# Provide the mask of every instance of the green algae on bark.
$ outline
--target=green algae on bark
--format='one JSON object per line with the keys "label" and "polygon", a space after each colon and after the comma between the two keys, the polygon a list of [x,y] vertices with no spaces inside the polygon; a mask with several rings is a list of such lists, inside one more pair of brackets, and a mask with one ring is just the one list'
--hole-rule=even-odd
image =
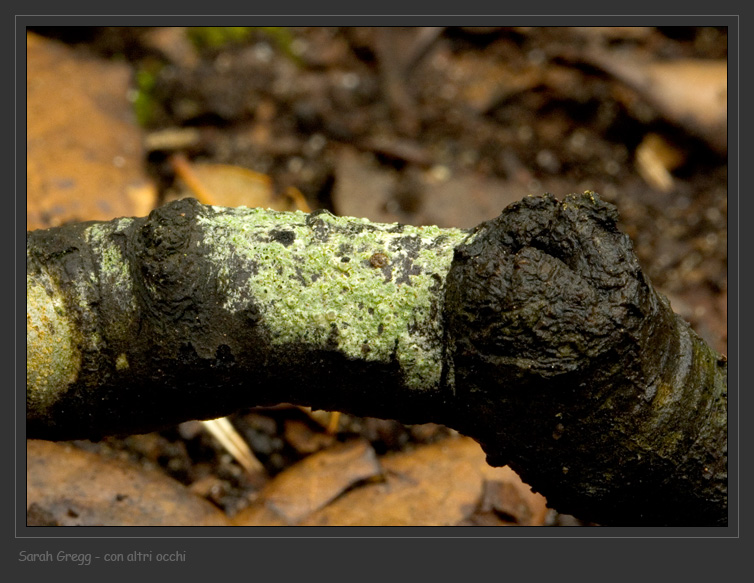
{"label": "green algae on bark", "polygon": [[189,419],[218,417],[244,407],[285,402],[415,423],[431,421],[447,424],[479,440],[493,465],[510,464],[557,509],[605,524],[725,524],[727,520],[727,365],[671,309],[642,273],[627,237],[616,230],[616,209],[591,192],[557,201],[552,196],[530,197],[505,209],[501,216],[470,231],[380,224],[318,212],[310,214],[209,207],[188,199],[164,206],[144,218],[72,225],[27,233],[27,436],[51,439],[97,438],[103,435],[148,431]]}

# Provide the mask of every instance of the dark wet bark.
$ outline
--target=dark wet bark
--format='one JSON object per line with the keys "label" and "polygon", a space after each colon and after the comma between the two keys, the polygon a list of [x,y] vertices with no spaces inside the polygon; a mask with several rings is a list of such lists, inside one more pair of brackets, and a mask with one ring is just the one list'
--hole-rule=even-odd
{"label": "dark wet bark", "polygon": [[655,291],[640,269],[628,237],[617,230],[615,208],[589,193],[560,202],[550,198],[529,198],[508,207],[502,216],[481,226],[473,242],[459,247],[449,277],[447,297],[447,342],[453,346],[457,405],[464,408],[458,428],[480,440],[492,465],[509,464],[558,510],[605,524],[727,524],[727,364],[672,311],[667,300]]}

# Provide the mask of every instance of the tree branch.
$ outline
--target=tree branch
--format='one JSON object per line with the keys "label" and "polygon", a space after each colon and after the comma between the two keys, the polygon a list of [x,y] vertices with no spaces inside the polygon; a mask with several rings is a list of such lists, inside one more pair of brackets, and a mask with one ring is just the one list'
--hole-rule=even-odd
{"label": "tree branch", "polygon": [[142,218],[79,224],[27,233],[27,436],[50,439],[98,438],[104,435],[149,431],[192,418],[214,418],[245,407],[285,402],[403,421],[444,423],[480,441],[492,465],[509,464],[560,511],[605,524],[727,525],[727,365],[670,308],[641,272],[627,237],[616,230],[616,209],[590,192],[557,202],[552,196],[530,197],[507,208],[501,216],[470,231],[380,224],[318,212],[310,214],[209,207],[188,199],[167,205]]}

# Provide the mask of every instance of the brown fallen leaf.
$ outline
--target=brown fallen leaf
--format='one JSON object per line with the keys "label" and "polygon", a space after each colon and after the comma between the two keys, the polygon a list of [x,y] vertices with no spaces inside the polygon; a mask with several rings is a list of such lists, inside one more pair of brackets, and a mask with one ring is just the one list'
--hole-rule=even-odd
{"label": "brown fallen leaf", "polygon": [[204,204],[231,207],[243,206],[265,208],[280,211],[288,211],[299,210],[303,212],[312,212],[303,194],[296,187],[288,187],[285,192],[285,196],[279,196],[274,190],[271,178],[266,175],[241,166],[201,162],[191,162],[181,153],[171,156],[171,164],[177,176],[181,179],[183,188],[169,197],[168,201],[187,196],[192,196]]}
{"label": "brown fallen leaf", "polygon": [[485,485],[481,504],[474,514],[470,518],[470,524],[508,525],[513,524],[523,526],[540,526],[545,524],[549,511],[546,504],[546,499],[541,495],[532,491],[509,466],[493,467],[486,464],[481,468],[485,478]]}
{"label": "brown fallen leaf", "polygon": [[665,118],[683,127],[690,133],[698,136],[720,153],[727,153],[727,60],[710,61],[689,59],[664,62],[647,61],[634,58],[618,57],[608,52],[589,51],[581,55],[584,61],[605,71],[638,93]]}
{"label": "brown fallen leaf", "polygon": [[[369,155],[357,153],[352,147],[344,147],[339,150],[336,168],[336,181],[332,199],[335,209],[340,215],[365,217],[378,222],[405,222],[409,217],[413,224],[435,224],[446,227],[468,228],[499,215],[505,206],[529,194],[526,186],[516,182],[487,178],[480,174],[468,172],[454,174],[451,168],[436,166],[415,175],[414,186],[418,207],[411,218],[401,209],[396,199],[399,188],[397,175],[391,170],[380,167]],[[447,224],[449,216],[454,224]]]}
{"label": "brown fallen leaf", "polygon": [[106,459],[99,455],[79,449],[69,444],[27,439],[27,525],[136,526],[220,526],[230,524],[225,514],[208,502],[192,493],[184,486],[158,471],[147,469],[119,459]]}
{"label": "brown fallen leaf", "polygon": [[171,157],[172,166],[187,188],[177,194],[177,198],[192,196],[204,204],[231,207],[239,206],[269,208],[276,210],[294,210],[291,200],[278,199],[275,195],[270,177],[246,168],[232,165],[198,162],[190,162],[181,153]]}
{"label": "brown fallen leaf", "polygon": [[380,475],[382,471],[373,449],[366,440],[359,439],[334,446],[309,456],[284,471],[267,484],[253,504],[240,512],[233,519],[234,525],[294,525],[300,523],[313,513],[329,503],[355,484]]}
{"label": "brown fallen leaf", "polygon": [[525,520],[525,524],[543,524],[546,511],[544,498],[532,492],[510,468],[490,468],[479,445],[468,437],[456,437],[418,448],[414,451],[386,455],[380,460],[385,471],[386,481],[379,483],[367,483],[346,493],[302,522],[303,525],[386,526],[446,526],[464,524],[481,508],[485,488],[494,488],[496,483],[502,483],[505,490],[516,493],[515,498],[509,494],[503,498],[514,502],[495,502],[509,521],[500,524],[510,523],[510,518]]}
{"label": "brown fallen leaf", "polygon": [[[481,174],[469,172],[450,173],[446,180],[434,181],[431,174],[425,173],[422,177],[420,185],[423,203],[417,214],[416,220],[420,224],[437,224],[444,227],[470,228],[484,221],[498,216],[504,207],[528,195],[529,191],[525,185],[518,182],[486,177]],[[447,224],[448,218],[452,219],[453,224]]]}
{"label": "brown fallen leaf", "polygon": [[117,216],[142,216],[152,210],[157,198],[156,188],[143,170],[142,131],[136,124],[131,104],[127,98],[132,72],[127,64],[92,58],[70,49],[61,43],[28,32],[27,37],[27,229],[45,228],[76,220],[108,220]]}

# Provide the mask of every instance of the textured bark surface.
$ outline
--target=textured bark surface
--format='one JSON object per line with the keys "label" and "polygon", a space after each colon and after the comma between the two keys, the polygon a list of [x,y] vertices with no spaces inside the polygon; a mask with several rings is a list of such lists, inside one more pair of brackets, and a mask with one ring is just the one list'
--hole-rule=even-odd
{"label": "textured bark surface", "polygon": [[27,234],[27,436],[51,439],[95,438],[108,434],[148,431],[188,419],[218,417],[243,407],[286,402],[414,423],[432,421],[452,426],[480,441],[493,465],[509,464],[558,510],[605,524],[727,524],[727,365],[675,314],[642,274],[627,237],[615,229],[616,209],[589,192],[559,202],[550,196],[526,198],[472,231],[387,225],[328,215],[209,207],[183,200],[154,211],[148,218],[73,225]]}
{"label": "textured bark surface", "polygon": [[479,439],[492,465],[510,464],[530,485],[547,494],[548,502],[561,511],[607,524],[727,524],[727,363],[673,313],[667,300],[655,291],[641,271],[628,237],[616,230],[616,209],[589,193],[560,202],[550,197],[528,198],[507,208],[502,216],[481,226],[470,240],[459,247],[447,282],[447,340],[453,347],[457,404],[466,408],[462,430]]}

